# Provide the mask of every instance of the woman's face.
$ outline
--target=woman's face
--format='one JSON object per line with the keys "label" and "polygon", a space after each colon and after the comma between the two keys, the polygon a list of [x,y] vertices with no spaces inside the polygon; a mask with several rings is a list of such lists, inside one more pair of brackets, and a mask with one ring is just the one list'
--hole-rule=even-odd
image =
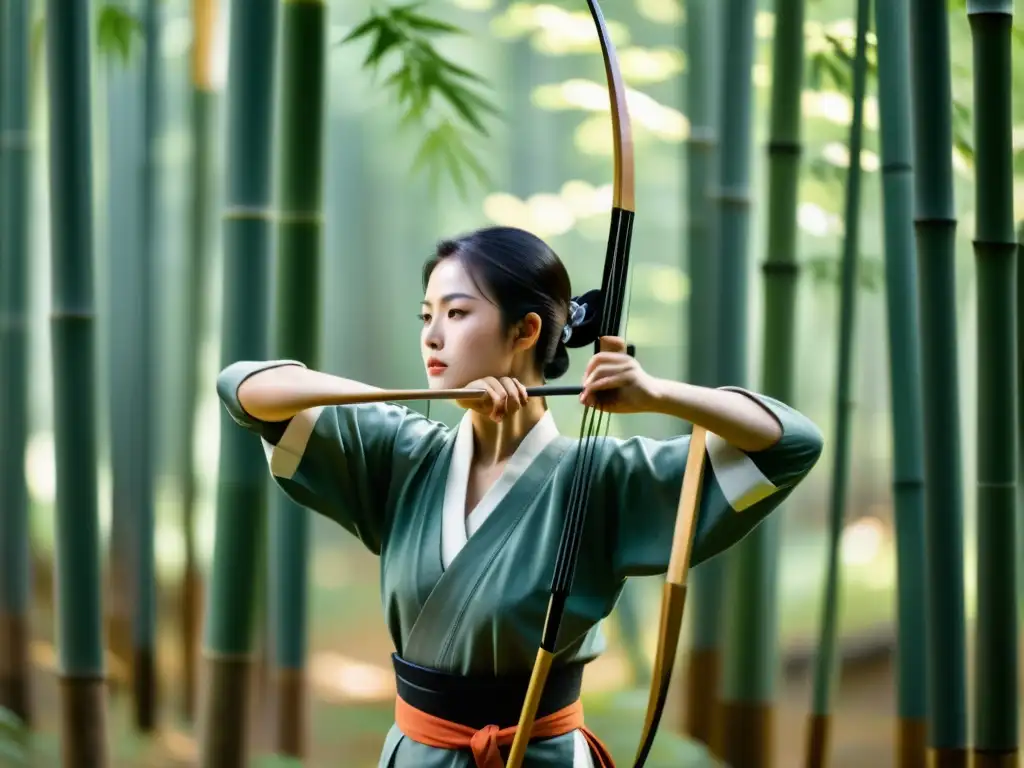
{"label": "woman's face", "polygon": [[[421,351],[431,389],[460,388],[475,380],[489,376],[515,376],[521,380],[524,374],[521,370],[532,353],[532,345],[521,331],[504,329],[500,309],[482,294],[457,258],[445,258],[440,261],[430,276],[422,305]],[[529,315],[525,324],[528,328],[532,322]],[[529,334],[535,342],[536,332]],[[539,317],[535,325],[539,331]]]}

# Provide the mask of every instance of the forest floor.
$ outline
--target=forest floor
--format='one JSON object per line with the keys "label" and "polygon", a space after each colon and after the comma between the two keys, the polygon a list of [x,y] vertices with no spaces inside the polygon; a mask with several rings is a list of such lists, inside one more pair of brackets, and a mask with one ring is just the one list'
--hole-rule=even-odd
{"label": "forest floor", "polygon": [[[304,763],[280,760],[269,755],[273,730],[269,706],[254,724],[253,768],[305,765],[310,768],[375,768],[384,736],[392,721],[394,692],[389,660],[392,644],[381,619],[376,567],[369,555],[331,544],[314,559],[310,611],[310,758]],[[123,685],[110,696],[108,729],[113,759],[110,768],[183,768],[197,764],[197,742],[194,729],[179,716],[182,673],[174,602],[170,597],[163,602],[159,650],[161,710],[160,727],[155,735],[143,737],[133,732],[128,688]],[[885,654],[846,673],[840,682],[831,745],[831,768],[893,767],[895,737],[893,671]],[[606,743],[620,764],[628,764],[636,747],[647,702],[647,690],[630,687],[629,668],[612,621],[609,631],[609,651],[588,667],[584,696],[588,723]],[[60,710],[56,683],[52,623],[49,606],[39,604],[34,618],[35,706],[39,725],[34,741],[35,767],[52,768],[59,765],[58,719]],[[801,764],[806,736],[806,714],[810,699],[810,678],[806,669],[786,674],[780,686],[775,732],[776,768],[793,768]],[[706,758],[703,748],[676,735],[676,725],[682,722],[682,663],[677,663],[670,699],[648,768],[703,768],[718,765]],[[657,622],[657,590],[648,590],[644,599],[644,649],[652,651]]]}
{"label": "forest floor", "polygon": [[[375,657],[387,656],[380,646],[366,648],[363,660],[333,654],[315,656],[312,665],[322,673],[314,685],[310,735],[311,754],[305,763],[278,761],[269,756],[269,740],[255,739],[252,765],[256,768],[304,764],[310,768],[375,768],[383,737],[391,723],[393,698],[382,691],[368,700],[347,700],[327,682],[332,666],[340,677],[386,678],[385,667],[366,663]],[[892,673],[888,662],[882,662],[843,678],[836,709],[830,768],[895,767]],[[175,680],[173,665],[164,664],[164,712],[159,732],[150,738],[132,734],[128,699],[123,692],[110,697],[109,726],[113,756],[111,768],[184,768],[197,765],[197,741],[193,730],[180,720],[175,709],[179,689],[168,682]],[[626,765],[639,737],[647,691],[618,692],[605,699],[592,684],[587,699],[588,723],[608,745],[616,759]],[[787,679],[781,687],[775,734],[776,768],[792,768],[801,764],[806,736],[806,711],[810,696],[809,679]],[[50,664],[37,665],[34,692],[40,722],[33,765],[48,768],[59,766],[57,685]],[[702,750],[671,733],[673,724],[680,722],[681,707],[674,701],[668,707],[648,768],[702,768],[717,764],[702,757]],[[610,680],[620,676],[622,660],[610,658],[595,662],[605,669],[594,669],[592,677]],[[269,712],[264,726],[253,731],[271,734]]]}

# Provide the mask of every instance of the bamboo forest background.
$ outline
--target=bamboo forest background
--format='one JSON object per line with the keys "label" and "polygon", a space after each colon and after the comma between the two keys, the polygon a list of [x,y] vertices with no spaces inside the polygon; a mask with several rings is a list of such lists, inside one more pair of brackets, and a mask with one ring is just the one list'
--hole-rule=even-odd
{"label": "bamboo forest background", "polygon": [[[321,295],[320,363],[326,370],[394,389],[422,386],[416,315],[420,265],[440,237],[492,223],[520,225],[548,239],[568,265],[576,294],[600,284],[611,196],[611,134],[603,65],[592,22],[583,3],[536,4],[490,0],[433,0],[428,12],[471,32],[439,43],[447,56],[484,77],[501,115],[486,120],[491,136],[470,135],[468,147],[489,178],[465,174],[465,190],[413,167],[423,134],[416,126],[401,128],[393,92],[362,67],[366,46],[339,43],[373,6],[360,0],[330,1],[321,278],[307,289]],[[826,448],[817,468],[783,507],[779,560],[779,622],[784,676],[779,727],[803,734],[826,568],[838,345],[840,258],[847,229],[859,226],[856,330],[854,334],[849,481],[842,544],[841,647],[865,683],[846,676],[839,685],[832,766],[893,765],[895,606],[896,588],[891,417],[877,80],[867,79],[858,222],[844,221],[852,79],[835,46],[853,55],[856,0],[808,0],[805,11],[806,79],[801,99],[803,152],[799,188],[797,252],[800,264],[794,404],[823,428]],[[192,6],[187,0],[163,0],[154,80],[156,206],[150,236],[156,247],[151,297],[157,309],[150,360],[156,477],[155,534],[161,739],[117,738],[118,765],[188,765],[197,758],[196,730],[182,711],[182,658],[178,603],[185,556],[180,477],[193,469],[197,484],[195,538],[201,573],[208,574],[213,545],[221,414],[213,383],[220,366],[222,281],[239,277],[223,272],[220,218],[228,144],[223,128],[227,22],[220,23],[213,162],[214,199],[207,200],[214,248],[201,282],[209,312],[200,313],[201,380],[193,426],[181,374],[193,343],[185,329],[197,310],[188,297],[193,208]],[[610,0],[603,5],[629,88],[636,143],[637,212],[627,333],[646,369],[659,376],[686,378],[690,340],[703,332],[689,323],[689,253],[685,146],[692,127],[684,106],[692,66],[682,52],[687,3],[682,0]],[[379,608],[376,560],[336,525],[314,517],[310,615],[311,765],[373,766],[390,714],[389,642]],[[111,52],[94,54],[92,69],[96,304],[98,311],[99,498],[104,553],[108,553],[113,504],[111,387],[123,386],[127,372],[147,363],[113,354],[136,299],[134,257],[143,248],[141,150],[143,45],[121,45],[115,33]],[[43,752],[57,727],[52,580],[56,486],[50,320],[50,246],[45,59],[42,34],[33,33],[31,196],[29,439],[25,464],[34,562],[32,630],[36,709]],[[956,293],[963,488],[976,487],[977,289],[972,241],[976,217],[972,139],[972,44],[967,15],[954,3],[949,14],[955,114]],[[597,729],[611,730],[624,710],[636,725],[613,737],[628,750],[639,730],[657,627],[660,577],[633,584],[609,626],[611,649],[586,684],[594,694],[614,693],[614,704],[594,704]],[[761,382],[767,213],[767,153],[775,2],[757,2],[747,294],[729,298],[748,305],[747,383]],[[128,734],[126,652],[109,641],[108,662],[113,680],[112,732]],[[1014,220],[1024,219],[1024,99],[1014,100]],[[975,609],[975,493],[964,493],[967,616]],[[669,436],[681,425],[661,417],[613,418],[612,432]],[[663,731],[680,733],[684,665],[680,662]],[[677,737],[669,764],[703,764],[703,751]],[[551,406],[564,431],[575,429],[579,408],[556,399]],[[780,765],[795,765],[803,744],[796,738],[779,742]],[[1024,55],[1014,46],[1014,93],[1024,93]],[[460,412],[434,403],[431,414],[454,424]],[[577,353],[567,379],[580,377],[587,355]],[[119,603],[115,590],[104,590],[108,613]],[[186,441],[194,447],[192,467],[182,467]]]}

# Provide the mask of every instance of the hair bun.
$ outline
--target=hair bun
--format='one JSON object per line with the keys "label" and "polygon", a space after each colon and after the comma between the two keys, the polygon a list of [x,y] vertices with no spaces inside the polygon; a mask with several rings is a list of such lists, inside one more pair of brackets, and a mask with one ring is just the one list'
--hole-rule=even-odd
{"label": "hair bun", "polygon": [[543,372],[544,380],[554,380],[564,375],[568,370],[570,363],[568,352],[565,345],[559,341],[556,348],[553,359],[544,365]]}
{"label": "hair bun", "polygon": [[580,348],[596,342],[600,334],[600,323],[603,307],[603,295],[599,289],[594,289],[572,299],[575,303],[586,307],[583,320],[577,325],[573,327],[570,339],[563,345],[574,348]]}

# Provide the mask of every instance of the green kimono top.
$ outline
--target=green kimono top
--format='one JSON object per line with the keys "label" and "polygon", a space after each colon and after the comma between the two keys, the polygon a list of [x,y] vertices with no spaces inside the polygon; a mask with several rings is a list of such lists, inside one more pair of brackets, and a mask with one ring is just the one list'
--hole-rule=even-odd
{"label": "green kimono top", "polygon": [[[526,436],[498,479],[467,517],[464,500],[474,446],[469,413],[454,429],[398,404],[381,403],[310,408],[286,422],[266,423],[251,417],[241,406],[236,392],[247,376],[274,367],[300,362],[237,362],[220,372],[217,391],[234,421],[261,436],[273,479],[295,502],[336,521],[379,557],[384,617],[398,656],[414,664],[458,674],[528,675],[533,666],[545,613],[579,442],[560,434],[549,411]],[[574,582],[561,627],[555,663],[592,660],[606,648],[599,622],[610,614],[627,577],[666,573],[689,443],[689,435],[664,440],[599,438],[593,452],[596,469]],[[771,449],[746,454],[713,434],[707,434],[707,460],[691,563],[693,567],[737,543],[783,501],[814,465],[822,448],[822,434],[808,418],[772,398],[738,389],[767,408],[781,423],[783,436]],[[384,743],[379,768],[472,768],[469,751],[449,751],[415,743],[393,726]],[[580,731],[530,744],[527,766],[591,768],[591,756]]]}

